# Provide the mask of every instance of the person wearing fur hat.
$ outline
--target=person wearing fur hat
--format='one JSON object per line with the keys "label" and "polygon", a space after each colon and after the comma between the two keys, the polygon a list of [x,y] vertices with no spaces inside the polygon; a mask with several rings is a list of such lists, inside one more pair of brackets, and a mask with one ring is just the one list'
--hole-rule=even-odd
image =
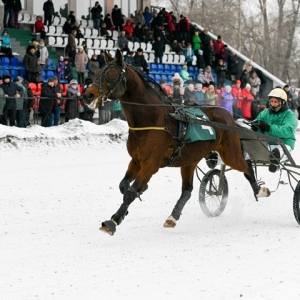
{"label": "person wearing fur hat", "polygon": [[6,29],[4,29],[0,37],[1,42],[2,40],[1,47],[1,52],[6,54],[5,55],[9,58],[10,58],[14,55],[12,55],[11,42],[10,38]]}
{"label": "person wearing fur hat", "polygon": [[30,82],[36,82],[36,79],[38,71],[38,58],[36,54],[35,46],[31,45],[29,51],[24,57],[24,63],[27,79]]}
{"label": "person wearing fur hat", "polygon": [[9,125],[12,126],[16,126],[16,114],[17,104],[16,99],[19,98],[22,92],[22,88],[18,86],[15,82],[11,82],[11,75],[7,74],[3,76],[3,82],[0,86],[4,93],[4,97],[6,98],[5,105],[3,111],[2,125],[8,125],[8,119],[9,121]]}
{"label": "person wearing fur hat", "polygon": [[44,83],[42,86],[41,97],[40,101],[39,110],[40,113],[42,118],[41,122],[41,126],[46,127],[51,127],[52,125],[52,113],[54,113],[55,105],[56,107],[56,101],[60,99],[62,95],[56,91],[55,86],[55,82],[54,78],[49,78],[47,83]]}
{"label": "person wearing fur hat", "polygon": [[70,82],[69,86],[67,88],[67,97],[65,107],[65,122],[67,122],[78,117],[78,102],[79,98],[81,95],[79,87],[77,80],[73,79]]}
{"label": "person wearing fur hat", "polygon": [[78,78],[78,82],[79,84],[83,84],[84,82],[84,76],[86,68],[86,66],[88,62],[88,57],[84,50],[82,46],[78,46],[78,51],[75,56],[75,67],[77,74]]}

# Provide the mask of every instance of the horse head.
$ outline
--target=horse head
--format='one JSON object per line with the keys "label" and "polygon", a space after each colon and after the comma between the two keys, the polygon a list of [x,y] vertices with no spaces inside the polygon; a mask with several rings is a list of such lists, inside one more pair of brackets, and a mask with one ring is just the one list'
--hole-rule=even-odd
{"label": "horse head", "polygon": [[114,59],[105,51],[105,59],[106,63],[98,72],[96,76],[95,82],[87,89],[84,96],[84,100],[87,105],[91,107],[95,108],[99,106],[108,99],[115,100],[119,99],[126,91],[126,64],[123,59],[122,54],[118,48]]}

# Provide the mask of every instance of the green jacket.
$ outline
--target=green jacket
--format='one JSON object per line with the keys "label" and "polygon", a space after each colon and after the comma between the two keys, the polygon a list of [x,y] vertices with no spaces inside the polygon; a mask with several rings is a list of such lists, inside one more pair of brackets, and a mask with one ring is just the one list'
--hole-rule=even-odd
{"label": "green jacket", "polygon": [[[295,137],[295,133],[298,123],[297,119],[294,113],[288,108],[284,107],[282,110],[277,113],[272,112],[270,109],[266,109],[257,116],[256,120],[261,120],[265,122],[271,126],[269,132],[265,132],[266,135],[272,136],[283,140],[284,144],[289,145],[293,150],[295,143],[296,139]],[[272,142],[269,144],[277,144]]]}

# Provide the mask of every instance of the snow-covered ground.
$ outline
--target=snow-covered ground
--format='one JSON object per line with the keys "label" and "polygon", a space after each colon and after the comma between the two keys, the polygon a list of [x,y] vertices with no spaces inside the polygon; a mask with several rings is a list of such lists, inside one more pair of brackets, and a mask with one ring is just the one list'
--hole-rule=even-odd
{"label": "snow-covered ground", "polygon": [[[229,184],[229,199],[226,209],[220,217],[208,218],[202,213],[198,201],[199,182],[195,176],[194,190],[175,229],[167,229],[162,226],[180,196],[181,182],[179,169],[171,168],[161,169],[151,180],[147,191],[131,205],[128,215],[113,237],[99,231],[100,224],[114,214],[122,201],[118,186],[126,170],[129,159],[125,144],[128,128],[126,122],[117,120],[101,126],[78,120],[74,120],[66,124],[51,128],[43,128],[37,125],[25,129],[11,128],[0,125],[1,206],[0,215],[0,300],[21,299],[77,299],[81,300],[178,299],[230,300],[237,299],[300,299],[299,279],[300,275],[299,226],[294,219],[292,207],[293,193],[289,185],[283,185],[268,198],[263,198],[256,202],[248,183],[240,173],[232,170],[226,174]],[[278,172],[272,175],[262,169],[262,177],[272,189],[276,187]],[[292,156],[300,163],[299,140]]]}

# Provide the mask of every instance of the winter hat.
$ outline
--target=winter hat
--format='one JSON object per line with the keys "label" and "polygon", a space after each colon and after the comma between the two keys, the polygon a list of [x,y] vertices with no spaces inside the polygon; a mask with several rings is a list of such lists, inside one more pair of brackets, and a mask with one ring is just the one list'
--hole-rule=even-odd
{"label": "winter hat", "polygon": [[83,51],[83,46],[81,45],[77,47],[79,48],[77,49],[82,49]]}
{"label": "winter hat", "polygon": [[138,52],[143,52],[143,49],[142,48],[138,48],[137,51]]}
{"label": "winter hat", "polygon": [[54,78],[52,77],[48,79],[48,84],[50,82],[54,82]]}
{"label": "winter hat", "polygon": [[248,82],[245,87],[247,88],[251,88],[251,86]]}
{"label": "winter hat", "polygon": [[198,50],[199,55],[203,55],[203,51],[202,50]]}
{"label": "winter hat", "polygon": [[16,76],[13,80],[13,82],[19,82],[18,76],[17,78]]}
{"label": "winter hat", "polygon": [[73,79],[70,81],[70,85],[74,84],[78,84],[77,80]]}
{"label": "winter hat", "polygon": [[2,33],[2,34],[7,33],[8,35],[8,32],[5,28]]}
{"label": "winter hat", "polygon": [[60,61],[64,61],[64,57],[62,56],[60,56],[59,59]]}
{"label": "winter hat", "polygon": [[11,78],[10,74],[6,74],[3,76],[3,80],[5,80],[7,78],[11,79]]}
{"label": "winter hat", "polygon": [[202,84],[201,83],[197,83],[195,86],[195,88],[201,87],[202,89]]}
{"label": "winter hat", "polygon": [[218,39],[221,39],[221,37],[222,36],[218,35]]}
{"label": "winter hat", "polygon": [[85,81],[85,85],[88,85],[94,82],[92,80],[91,78],[86,78]]}

